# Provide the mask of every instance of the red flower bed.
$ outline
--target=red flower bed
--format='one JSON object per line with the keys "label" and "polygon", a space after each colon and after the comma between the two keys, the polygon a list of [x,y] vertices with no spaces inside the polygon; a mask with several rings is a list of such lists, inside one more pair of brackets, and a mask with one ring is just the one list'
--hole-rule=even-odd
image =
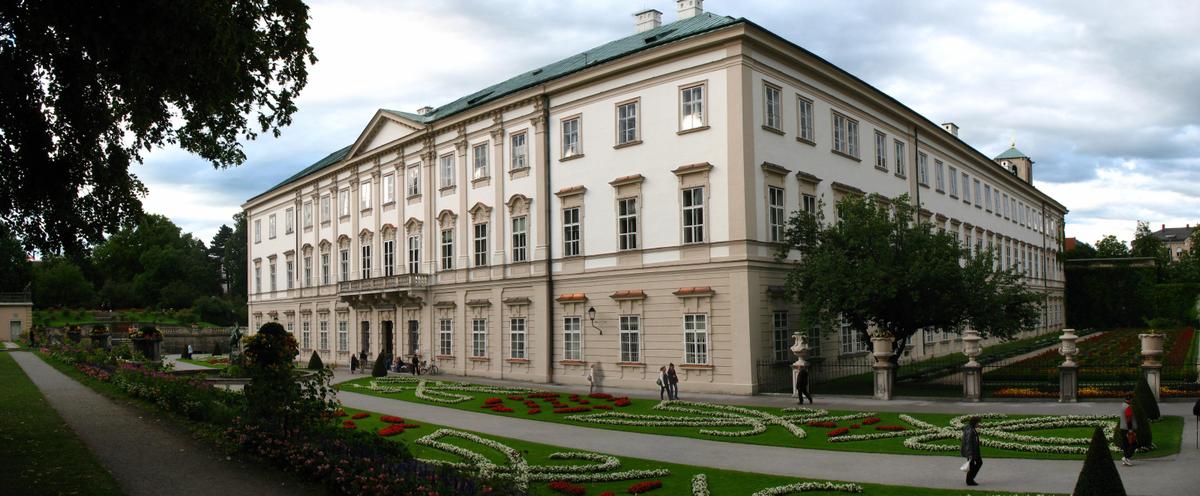
{"label": "red flower bed", "polygon": [[559,414],[576,413],[587,412],[592,409],[588,407],[579,406],[577,407],[573,407],[555,408],[553,411],[554,413]]}
{"label": "red flower bed", "polygon": [[579,404],[588,404],[590,403],[589,400],[585,399],[577,399],[573,401],[575,401]]}
{"label": "red flower bed", "polygon": [[849,428],[841,427],[843,428],[838,428],[831,431],[827,432],[827,437],[835,437],[849,433]]}
{"label": "red flower bed", "polygon": [[592,393],[588,395],[591,398],[597,399],[612,400],[613,398],[612,394],[602,393]]}
{"label": "red flower bed", "polygon": [[539,406],[537,403],[531,400],[525,400],[524,403],[527,407],[532,408],[538,408]]}
{"label": "red flower bed", "polygon": [[875,424],[881,422],[881,419],[877,417],[870,417],[866,419],[865,419],[860,423],[863,425],[870,425]]}
{"label": "red flower bed", "polygon": [[404,424],[404,419],[400,417],[392,416],[388,415],[380,416],[380,420],[386,423],[397,424]]}
{"label": "red flower bed", "polygon": [[360,412],[353,415],[351,418],[357,420],[366,418],[370,416],[369,414],[364,412]]}
{"label": "red flower bed", "polygon": [[491,409],[492,411],[502,413],[509,413],[513,412],[513,409],[509,408],[510,407],[500,406],[499,405],[492,408]]}
{"label": "red flower bed", "polygon": [[877,426],[875,429],[879,431],[889,431],[896,432],[909,430],[904,426],[890,425],[883,425],[881,426]]}
{"label": "red flower bed", "polygon": [[611,491],[606,491],[602,493],[601,492],[600,496],[616,496],[614,495],[616,494]]}
{"label": "red flower bed", "polygon": [[636,483],[630,486],[627,491],[630,494],[639,494],[651,491],[662,487],[662,482],[658,480],[653,481],[645,481]]}
{"label": "red flower bed", "polygon": [[527,411],[527,414],[531,415],[540,413],[542,411],[538,408],[532,408]]}
{"label": "red flower bed", "polygon": [[836,423],[828,421],[811,421],[806,423],[807,426],[815,427],[832,428],[836,427]]}
{"label": "red flower bed", "polygon": [[488,398],[484,401],[485,405],[493,405],[500,404],[504,401],[501,398],[497,397],[490,397],[492,398]]}
{"label": "red flower bed", "polygon": [[860,424],[856,423],[854,423],[850,425],[851,430],[852,429],[857,429],[861,427]]}
{"label": "red flower bed", "polygon": [[356,423],[351,420],[347,420],[343,421],[342,426],[345,429],[350,429],[352,430],[357,428]]}
{"label": "red flower bed", "polygon": [[566,481],[554,481],[547,484],[550,490],[560,493],[575,496],[581,496],[586,494],[586,489],[584,486],[572,484]]}
{"label": "red flower bed", "polygon": [[340,409],[339,409],[335,411],[333,415],[336,417],[343,417],[348,416],[348,413],[344,411],[346,410]]}
{"label": "red flower bed", "polygon": [[75,367],[81,372],[90,377],[99,381],[106,382],[110,380],[111,374],[103,369],[93,366],[81,363],[77,363]]}
{"label": "red flower bed", "polygon": [[523,401],[524,399],[522,396],[518,395],[510,395],[506,397],[510,400],[517,401]]}
{"label": "red flower bed", "polygon": [[632,401],[627,398],[617,398],[614,402],[615,406],[619,407],[623,407],[630,406]]}
{"label": "red flower bed", "polygon": [[377,434],[382,437],[388,437],[396,435],[403,433],[405,429],[404,425],[398,424],[393,424],[386,427],[382,428],[377,431]]}

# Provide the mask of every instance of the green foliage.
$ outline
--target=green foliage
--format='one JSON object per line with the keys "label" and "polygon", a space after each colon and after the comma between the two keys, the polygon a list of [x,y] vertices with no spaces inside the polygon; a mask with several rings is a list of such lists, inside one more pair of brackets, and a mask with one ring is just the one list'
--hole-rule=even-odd
{"label": "green foliage", "polygon": [[386,355],[381,352],[378,356],[373,365],[372,374],[373,377],[383,377],[387,376],[388,365]]}
{"label": "green foliage", "polygon": [[5,267],[0,273],[0,292],[11,292],[22,291],[32,283],[32,265],[28,259],[28,255],[10,229],[0,222],[0,267]]}
{"label": "green foliage", "polygon": [[65,8],[54,2],[16,2],[0,11],[5,48],[0,53],[0,66],[5,67],[0,84],[0,135],[6,138],[0,151],[0,221],[21,235],[24,245],[44,253],[66,252],[77,255],[141,213],[140,199],[147,189],[128,169],[147,151],[170,144],[196,154],[216,167],[238,166],[246,159],[240,142],[266,131],[278,137],[281,128],[290,124],[297,95],[307,82],[307,66],[316,60],[308,40],[308,7],[300,0],[270,1],[232,0],[188,2],[87,2]]}
{"label": "green foliage", "polygon": [[1153,420],[1158,420],[1161,415],[1158,404],[1148,383],[1144,375],[1140,376],[1133,392],[1134,398],[1134,403],[1141,406],[1148,419]]}
{"label": "green foliage", "polygon": [[295,429],[308,429],[320,426],[337,405],[330,382],[332,374],[328,369],[318,369],[312,376],[302,379],[297,378],[293,362],[298,351],[295,337],[276,322],[266,323],[253,335],[245,339],[245,370],[251,381],[244,390],[247,401],[246,420],[270,432],[289,432]]}
{"label": "green foliage", "polygon": [[218,269],[208,256],[208,251],[202,242],[183,232],[169,219],[160,215],[146,215],[112,235],[95,249],[92,260],[105,279],[101,295],[115,299],[107,302],[110,307],[141,307],[190,308],[198,297],[220,294]]}
{"label": "green foliage", "polygon": [[95,299],[95,292],[93,286],[85,277],[79,266],[64,257],[52,255],[48,255],[33,269],[33,298],[35,306],[39,308],[56,307],[83,307],[92,305]]}
{"label": "green foliage", "polygon": [[1168,267],[1171,262],[1170,252],[1163,242],[1152,235],[1147,222],[1138,220],[1134,239],[1131,243],[1130,255],[1134,257],[1147,257],[1154,258],[1159,281],[1165,280],[1168,274]]}
{"label": "green foliage", "polygon": [[868,329],[873,326],[896,337],[895,349],[903,347],[915,332],[925,328],[957,330],[970,326],[988,335],[1004,338],[1036,325],[1039,314],[1039,297],[1023,285],[1021,276],[1011,269],[1000,269],[990,250],[977,244],[972,251],[964,247],[951,234],[936,230],[930,222],[914,222],[916,211],[906,194],[891,200],[875,195],[865,198],[849,196],[837,203],[838,222],[826,225],[823,215],[797,211],[789,220],[785,245],[777,254],[783,259],[793,250],[799,251],[802,262],[795,264],[788,274],[789,293],[800,304],[802,327],[818,326],[831,331],[842,318],[866,341]]}
{"label": "green foliage", "polygon": [[308,370],[320,370],[324,369],[324,365],[319,355],[316,351],[313,351],[308,362],[307,367]]}
{"label": "green foliage", "polygon": [[1137,267],[1126,264],[1089,264],[1065,263],[1066,286],[1065,290],[1068,327],[1086,328],[1139,327],[1153,304],[1149,299],[1155,283],[1155,269],[1151,267]]}
{"label": "green foliage", "polygon": [[200,321],[207,322],[223,326],[230,326],[236,324],[236,314],[232,306],[228,300],[214,296],[199,297],[194,301],[192,306],[191,311]]}
{"label": "green foliage", "polygon": [[1074,248],[1072,250],[1064,252],[1063,257],[1066,260],[1089,259],[1096,258],[1097,254],[1096,249],[1089,244],[1081,241],[1076,241]]}
{"label": "green foliage", "polygon": [[1096,427],[1081,471],[1073,492],[1073,496],[1125,496],[1126,492],[1116,467],[1109,453],[1108,443],[1101,427]]}
{"label": "green foliage", "polygon": [[1096,242],[1096,258],[1124,258],[1130,255],[1129,249],[1124,242],[1120,240],[1113,235],[1106,235],[1100,240]]}
{"label": "green foliage", "polygon": [[1155,318],[1164,319],[1172,323],[1196,324],[1196,308],[1200,300],[1200,282],[1195,283],[1169,283],[1157,284],[1153,288],[1149,301],[1153,303],[1153,309],[1151,315]]}

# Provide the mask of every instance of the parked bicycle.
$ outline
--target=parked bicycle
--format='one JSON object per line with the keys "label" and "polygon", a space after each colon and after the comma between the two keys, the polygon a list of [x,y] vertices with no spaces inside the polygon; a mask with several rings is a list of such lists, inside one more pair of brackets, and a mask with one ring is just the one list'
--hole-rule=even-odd
{"label": "parked bicycle", "polygon": [[420,374],[427,375],[440,375],[440,370],[436,364],[432,364],[427,361],[421,361],[419,370]]}

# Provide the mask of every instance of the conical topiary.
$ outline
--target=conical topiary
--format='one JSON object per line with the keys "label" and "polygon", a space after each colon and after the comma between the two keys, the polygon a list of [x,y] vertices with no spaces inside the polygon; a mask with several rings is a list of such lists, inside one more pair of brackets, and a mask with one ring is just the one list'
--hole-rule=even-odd
{"label": "conical topiary", "polygon": [[377,377],[383,377],[387,376],[388,365],[386,356],[382,353],[380,353],[377,358],[374,364],[372,372],[372,376]]}
{"label": "conical topiary", "polygon": [[1159,419],[1161,415],[1159,407],[1151,389],[1144,375],[1140,377],[1133,394],[1135,403],[1140,403],[1148,419],[1153,420]]}
{"label": "conical topiary", "polygon": [[1101,427],[1096,427],[1084,463],[1073,492],[1073,496],[1127,496],[1123,484],[1109,450],[1108,444]]}
{"label": "conical topiary", "polygon": [[312,370],[320,370],[324,368],[323,363],[319,355],[316,351],[313,351],[307,366],[307,369]]}
{"label": "conical topiary", "polygon": [[1137,425],[1137,447],[1142,448],[1151,449],[1153,446],[1152,429],[1144,408],[1136,397],[1132,405]]}

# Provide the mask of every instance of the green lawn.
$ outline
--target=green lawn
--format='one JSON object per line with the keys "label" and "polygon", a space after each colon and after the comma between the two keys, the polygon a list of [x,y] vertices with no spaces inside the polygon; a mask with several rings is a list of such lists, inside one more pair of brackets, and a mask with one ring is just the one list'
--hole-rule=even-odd
{"label": "green lawn", "polygon": [[[718,496],[733,495],[747,495],[762,489],[811,480],[716,469],[660,462],[635,458],[620,457],[619,471],[634,470],[667,469],[670,473],[664,477],[602,483],[584,483],[588,494],[597,495],[609,490],[617,494],[626,494],[629,487],[637,481],[660,480],[664,486],[651,494],[659,495],[691,495],[691,480],[695,474],[706,474],[711,493]],[[519,451],[530,465],[568,465],[585,463],[580,461],[554,460],[549,457],[553,453],[574,450],[508,438],[472,433],[480,437],[501,443]],[[416,440],[444,427],[414,419],[404,420],[421,426],[390,438],[404,443],[417,458],[453,461],[465,461],[458,456],[434,448],[416,444]],[[966,495],[966,491],[869,484],[861,484],[866,495]],[[446,437],[440,441],[485,455],[492,463],[503,466],[508,464],[503,454],[469,440]],[[371,417],[355,421],[359,430],[373,432],[387,425],[379,420],[379,414],[367,412]],[[556,494],[549,490],[546,482],[535,482],[530,485],[531,494],[547,495]],[[1001,494],[991,492],[971,491],[974,495]],[[845,494],[833,492],[806,492],[806,494]],[[346,409],[347,413],[354,414],[360,410]]]}
{"label": "green lawn", "polygon": [[224,369],[230,366],[228,363],[210,363],[205,359],[183,359],[181,358],[176,360],[194,365],[216,369]]}
{"label": "green lawn", "polygon": [[[85,309],[34,309],[34,324],[52,327],[62,327],[70,325],[110,324],[107,322],[96,321],[91,310]],[[203,327],[222,327],[215,324],[201,321],[193,322],[189,319],[182,318],[182,312],[155,311],[149,310],[127,310],[116,312],[115,321],[123,323],[135,322],[141,324],[178,325],[190,325],[195,323]]]}
{"label": "green lawn", "polygon": [[74,494],[121,495],[121,490],[109,472],[103,468],[84,444],[63,421],[8,353],[0,353],[0,464],[0,494],[11,495],[36,494]]}
{"label": "green lawn", "polygon": [[[505,399],[504,404],[515,411],[508,413],[499,413],[482,407],[485,398],[505,396],[492,393],[454,391],[454,393],[472,396],[472,400],[454,404],[436,403],[417,398],[413,389],[392,393],[373,391],[365,387],[374,378],[364,377],[339,385],[340,390],[406,401],[497,415],[560,423],[577,426],[686,437],[726,442],[843,451],[944,456],[947,452],[929,452],[907,448],[903,444],[905,438],[894,438],[831,443],[826,435],[832,428],[802,426],[808,437],[798,439],[782,426],[770,425],[762,434],[742,437],[715,436],[699,433],[700,427],[655,427],[586,423],[568,420],[568,415],[555,413],[541,400],[536,401],[544,406],[538,414],[528,414],[527,409],[521,402]],[[1183,419],[1179,417],[1165,417],[1162,421],[1154,424],[1155,439],[1159,449],[1138,456],[1142,457],[1157,457],[1178,453],[1183,429]],[[986,447],[982,450],[985,457],[1004,458],[1066,459],[1084,459],[1082,454],[1035,453]],[[621,413],[651,415],[681,415],[677,413],[654,410],[657,400],[631,399],[631,406],[613,408]],[[881,422],[873,426],[862,425],[851,429],[850,434],[861,434],[877,432],[874,427],[892,425],[911,427],[897,412],[876,412]],[[959,415],[949,414],[916,413],[910,416],[937,426],[948,426],[951,419]],[[1046,432],[1042,435],[1087,438],[1091,436],[1091,428],[1064,428]],[[776,415],[784,414],[781,409],[768,407],[747,407]],[[850,427],[859,420],[837,422],[837,427]],[[829,411],[829,415],[843,415],[860,412]],[[745,430],[741,427],[719,427],[718,430]]]}

